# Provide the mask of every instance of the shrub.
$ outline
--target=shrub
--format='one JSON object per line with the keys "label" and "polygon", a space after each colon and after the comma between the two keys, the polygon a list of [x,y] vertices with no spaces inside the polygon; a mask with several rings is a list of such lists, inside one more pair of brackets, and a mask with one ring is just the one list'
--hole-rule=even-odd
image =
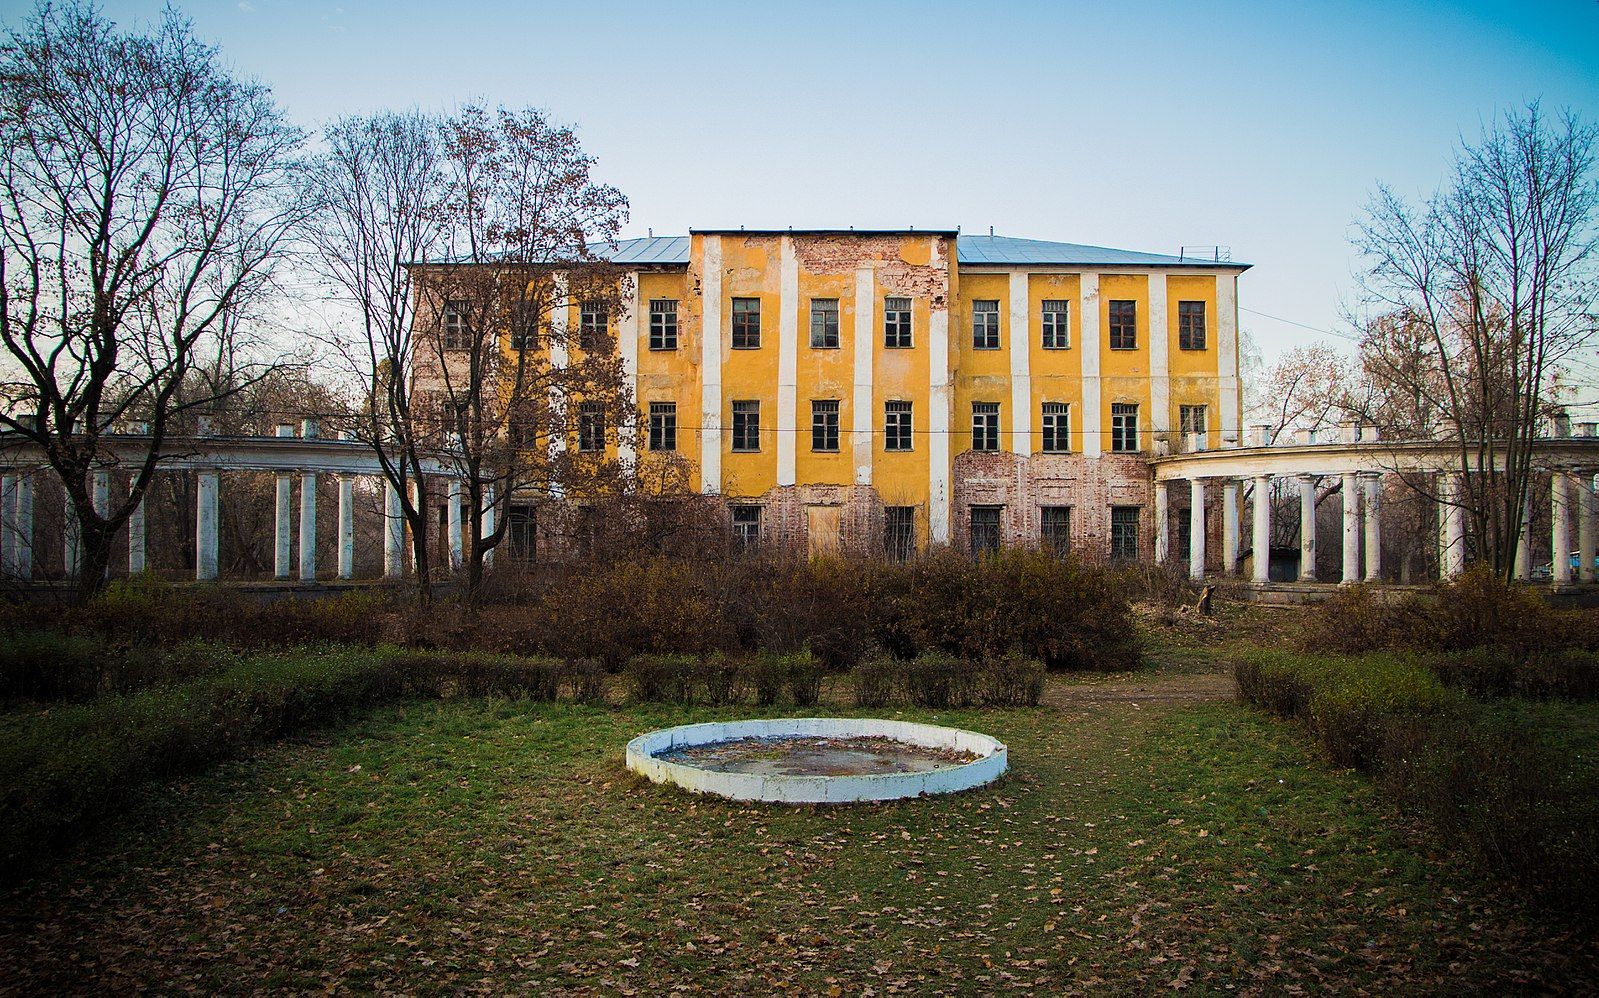
{"label": "shrub", "polygon": [[1045,683],[1045,670],[1041,662],[1014,653],[986,661],[979,675],[978,700],[984,705],[1002,707],[1037,706],[1041,699]]}
{"label": "shrub", "polygon": [[694,702],[699,668],[698,661],[690,657],[671,655],[639,655],[628,661],[625,672],[630,683],[633,700],[644,702],[662,701],[690,705]]}
{"label": "shrub", "polygon": [[900,694],[907,663],[901,660],[877,658],[860,663],[852,672],[855,705],[864,708],[879,708],[887,705]]}
{"label": "shrub", "polygon": [[0,695],[46,700],[90,697],[98,693],[113,654],[102,642],[86,635],[74,635],[52,630],[13,632],[0,636]]}
{"label": "shrub", "polygon": [[567,698],[576,703],[594,705],[606,703],[606,671],[599,663],[588,659],[567,659],[561,672],[561,683]]}
{"label": "shrub", "polygon": [[788,677],[786,661],[781,657],[768,654],[759,654],[746,661],[745,669],[749,686],[754,689],[756,705],[762,707],[774,706],[780,698]]}
{"label": "shrub", "polygon": [[785,663],[786,685],[796,706],[803,707],[814,707],[820,700],[823,672],[823,664],[809,654],[786,656]]}
{"label": "shrub", "polygon": [[741,702],[743,697],[744,674],[738,662],[719,653],[704,660],[699,667],[699,685],[704,691],[706,704],[713,706],[726,706]]}
{"label": "shrub", "polygon": [[973,687],[973,669],[968,661],[941,652],[926,652],[906,664],[906,689],[910,701],[919,706],[938,709],[967,706],[971,703]]}

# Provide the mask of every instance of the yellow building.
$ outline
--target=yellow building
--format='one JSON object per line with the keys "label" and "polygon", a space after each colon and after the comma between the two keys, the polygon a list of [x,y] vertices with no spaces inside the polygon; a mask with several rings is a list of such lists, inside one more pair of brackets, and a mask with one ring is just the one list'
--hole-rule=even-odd
{"label": "yellow building", "polygon": [[688,235],[624,240],[607,255],[631,277],[622,314],[611,322],[639,409],[637,447],[673,450],[692,465],[701,492],[725,497],[734,536],[811,550],[902,553],[934,543],[973,547],[1043,541],[1106,554],[1147,557],[1154,533],[1149,457],[1199,446],[1236,446],[1241,428],[1236,281],[1247,265],[1063,243],[939,231],[697,230]]}

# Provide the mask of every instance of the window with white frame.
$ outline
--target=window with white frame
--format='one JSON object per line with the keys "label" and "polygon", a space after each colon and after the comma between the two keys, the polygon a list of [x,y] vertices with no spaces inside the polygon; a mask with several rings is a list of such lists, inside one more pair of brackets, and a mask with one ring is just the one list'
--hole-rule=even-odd
{"label": "window with white frame", "polygon": [[676,350],[678,345],[678,301],[669,299],[652,299],[649,304],[649,350]]}
{"label": "window with white frame", "polygon": [[1057,402],[1044,402],[1042,406],[1041,418],[1042,436],[1042,452],[1047,453],[1067,453],[1070,449],[1069,404]]}
{"label": "window with white frame", "polygon": [[840,347],[839,330],[839,302],[837,298],[811,299],[810,328],[810,346],[814,349],[836,349]]}
{"label": "window with white frame", "polygon": [[998,300],[975,300],[972,307],[973,348],[981,350],[1000,349],[1000,320]]}
{"label": "window with white frame", "polygon": [[977,451],[998,451],[1000,431],[999,426],[999,402],[973,402],[972,407],[972,450]]}
{"label": "window with white frame", "polygon": [[1116,452],[1137,452],[1139,448],[1138,405],[1133,403],[1113,403],[1111,407],[1111,451]]}
{"label": "window with white frame", "polygon": [[893,400],[885,402],[885,451],[909,451],[913,449],[913,403],[909,401]]}
{"label": "window with white frame", "polygon": [[650,451],[665,452],[672,452],[677,450],[677,407],[675,402],[650,402],[649,407],[648,443]]}
{"label": "window with white frame", "polygon": [[1042,305],[1041,321],[1042,339],[1042,348],[1047,349],[1068,349],[1070,345],[1069,326],[1069,303],[1065,300],[1043,300]]}
{"label": "window with white frame", "polygon": [[911,299],[907,297],[886,297],[884,301],[884,348],[903,349],[912,347],[912,308]]}

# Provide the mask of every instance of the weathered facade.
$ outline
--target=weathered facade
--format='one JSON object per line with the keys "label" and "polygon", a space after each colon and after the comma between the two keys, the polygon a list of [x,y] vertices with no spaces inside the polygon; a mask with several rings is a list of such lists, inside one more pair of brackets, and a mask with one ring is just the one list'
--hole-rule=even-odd
{"label": "weathered facade", "polygon": [[[1237,445],[1240,431],[1236,281],[1247,265],[1060,243],[933,231],[704,231],[623,241],[606,255],[627,274],[623,308],[601,318],[634,386],[638,433],[607,444],[625,461],[646,461],[653,446],[687,460],[700,492],[725,498],[732,529],[759,533],[762,542],[815,551],[871,552],[943,544],[961,547],[1048,541],[1088,551],[1147,557],[1154,538],[1149,457],[1208,440],[1211,446]],[[575,330],[585,321],[582,303],[572,302],[551,323]],[[674,419],[675,440],[650,433],[652,415]]]}

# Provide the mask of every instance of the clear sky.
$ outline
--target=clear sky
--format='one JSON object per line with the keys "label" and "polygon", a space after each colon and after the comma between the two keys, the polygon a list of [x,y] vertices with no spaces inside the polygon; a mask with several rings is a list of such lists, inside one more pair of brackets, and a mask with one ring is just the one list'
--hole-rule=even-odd
{"label": "clear sky", "polygon": [[[632,200],[631,234],[684,232],[690,227],[943,227],[1172,253],[1185,244],[1221,244],[1254,266],[1241,285],[1244,326],[1270,355],[1320,334],[1257,313],[1347,333],[1339,318],[1358,261],[1349,244],[1351,223],[1379,179],[1419,196],[1442,181],[1453,143],[1496,112],[1535,98],[1599,119],[1599,1],[1497,2],[881,3],[484,2],[373,0],[174,0],[242,73],[269,83],[295,118],[311,128],[342,114],[395,106],[445,110],[467,101],[539,106],[576,125],[605,178]],[[106,0],[106,13],[122,21],[153,17],[161,0]],[[10,24],[32,4],[0,0]]]}

